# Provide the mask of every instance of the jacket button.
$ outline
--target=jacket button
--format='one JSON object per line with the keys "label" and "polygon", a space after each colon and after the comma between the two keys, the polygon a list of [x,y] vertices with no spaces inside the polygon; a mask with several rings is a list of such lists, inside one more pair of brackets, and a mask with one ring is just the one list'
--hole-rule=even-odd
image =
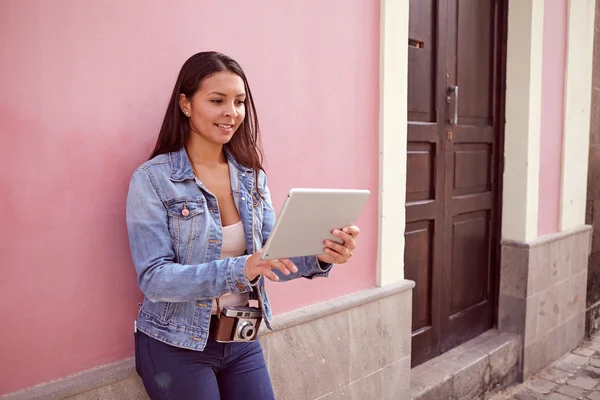
{"label": "jacket button", "polygon": [[245,197],[241,197],[241,200],[244,201],[245,201]]}

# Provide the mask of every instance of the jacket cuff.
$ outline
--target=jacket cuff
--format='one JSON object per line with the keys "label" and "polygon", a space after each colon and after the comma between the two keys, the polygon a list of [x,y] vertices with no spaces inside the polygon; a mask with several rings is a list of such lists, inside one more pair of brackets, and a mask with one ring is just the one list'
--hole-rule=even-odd
{"label": "jacket cuff", "polygon": [[332,268],[334,264],[329,263],[325,263],[318,260],[318,258],[317,257],[317,262],[320,272],[329,272]]}
{"label": "jacket cuff", "polygon": [[254,287],[258,285],[259,282],[262,277],[262,275],[258,275],[254,280],[250,281],[249,282],[250,286]]}
{"label": "jacket cuff", "polygon": [[245,267],[247,260],[250,257],[246,255],[232,259],[232,265],[229,271],[227,279],[227,284],[229,288],[229,293],[240,293],[253,291],[252,290],[253,285],[250,282],[245,275]]}
{"label": "jacket cuff", "polygon": [[310,276],[306,276],[306,278],[311,279],[318,277],[327,277],[329,274],[334,264],[323,263],[318,260],[317,256],[306,257],[307,269],[311,271]]}

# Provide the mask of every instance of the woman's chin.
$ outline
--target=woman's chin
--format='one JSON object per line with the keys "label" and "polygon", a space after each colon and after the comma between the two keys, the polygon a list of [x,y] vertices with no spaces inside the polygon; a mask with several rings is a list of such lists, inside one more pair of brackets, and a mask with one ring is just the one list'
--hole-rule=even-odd
{"label": "woman's chin", "polygon": [[213,143],[221,145],[224,145],[230,142],[233,136],[234,135],[220,135],[217,137],[213,137],[212,140]]}

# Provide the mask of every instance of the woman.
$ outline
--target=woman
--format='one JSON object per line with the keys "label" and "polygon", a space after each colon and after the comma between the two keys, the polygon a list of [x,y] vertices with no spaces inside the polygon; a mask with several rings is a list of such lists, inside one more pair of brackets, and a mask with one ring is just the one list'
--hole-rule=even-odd
{"label": "woman", "polygon": [[127,224],[133,261],[138,275],[138,283],[145,296],[136,323],[136,368],[151,399],[274,399],[274,394],[259,342],[254,340],[216,342],[215,326],[221,322],[221,311],[226,307],[247,306],[250,300],[258,300],[264,323],[270,328],[271,308],[264,286],[264,277],[276,281],[327,276],[333,265],[345,263],[352,255],[359,230],[355,225],[333,233],[344,241],[343,246],[326,240],[323,255],[266,261],[260,260],[261,248],[270,234],[275,218],[262,164],[257,115],[246,77],[238,63],[223,54],[203,51],[191,57],[183,65],[173,91],[151,159],[138,168],[132,176],[127,202]]}

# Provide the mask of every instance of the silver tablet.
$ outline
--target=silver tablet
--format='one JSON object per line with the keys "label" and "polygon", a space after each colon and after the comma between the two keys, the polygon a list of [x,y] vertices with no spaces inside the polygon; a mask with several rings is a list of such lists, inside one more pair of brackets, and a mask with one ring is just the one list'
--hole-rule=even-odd
{"label": "silver tablet", "polygon": [[332,235],[331,230],[340,229],[347,225],[355,224],[365,205],[370,194],[369,190],[321,189],[303,189],[295,188],[290,190],[272,231],[263,249],[261,259],[268,259],[285,258],[323,254],[325,246],[323,242],[328,239],[342,244],[340,239]]}

